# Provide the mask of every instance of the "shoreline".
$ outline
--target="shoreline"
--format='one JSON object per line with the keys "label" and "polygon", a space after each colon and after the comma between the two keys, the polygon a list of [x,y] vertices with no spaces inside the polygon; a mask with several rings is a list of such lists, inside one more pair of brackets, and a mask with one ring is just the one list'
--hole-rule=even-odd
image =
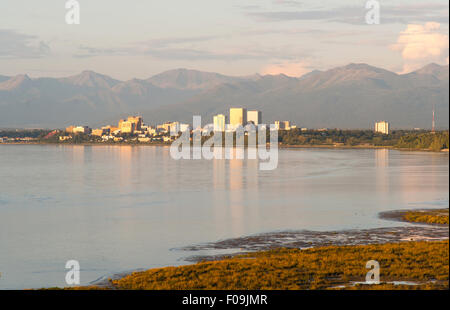
{"label": "shoreline", "polygon": [[[320,251],[331,247],[337,250],[341,248],[353,249],[357,247],[386,246],[394,246],[412,245],[422,243],[449,242],[449,224],[417,223],[404,220],[404,215],[411,212],[430,212],[447,210],[448,215],[448,208],[443,209],[419,209],[386,211],[378,214],[379,218],[389,221],[397,221],[411,224],[411,226],[391,227],[384,227],[372,229],[359,229],[321,232],[315,231],[302,231],[272,232],[223,240],[209,243],[183,247],[174,250],[189,251],[228,250],[230,254],[189,256],[183,259],[187,264],[175,267],[170,266],[143,270],[142,269],[125,272],[115,273],[109,276],[103,276],[100,281],[96,280],[85,286],[78,289],[120,289],[113,285],[139,274],[162,271],[167,269],[194,268],[200,264],[215,263],[221,263],[247,257],[253,257],[268,251],[295,250],[303,251],[307,250]],[[389,283],[404,282],[404,279],[398,279]],[[393,288],[397,287],[405,289],[405,286],[394,284]],[[241,251],[231,253],[234,249],[241,249]]]}
{"label": "shoreline", "polygon": [[[415,151],[433,153],[449,153],[449,149],[442,149],[437,151],[430,149],[401,148],[393,146],[358,145],[351,146],[341,145],[293,145],[279,144],[278,147],[280,149],[331,149],[364,150],[376,149],[381,150],[381,149],[403,151]],[[88,143],[90,142],[82,143],[58,143],[36,142],[4,142],[0,144],[1,145],[43,145],[66,146],[134,146],[150,146],[165,147],[169,147],[172,145],[169,143]]]}

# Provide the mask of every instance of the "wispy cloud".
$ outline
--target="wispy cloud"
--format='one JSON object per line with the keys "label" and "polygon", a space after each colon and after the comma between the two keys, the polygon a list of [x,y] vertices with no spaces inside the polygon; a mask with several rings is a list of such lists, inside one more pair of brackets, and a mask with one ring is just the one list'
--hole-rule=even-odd
{"label": "wispy cloud", "polygon": [[263,59],[267,59],[288,60],[303,56],[307,57],[308,52],[289,49],[289,46],[275,46],[271,48],[267,48],[250,44],[224,48],[212,48],[208,46],[194,44],[220,39],[227,38],[227,36],[200,36],[198,37],[155,39],[132,43],[124,47],[102,47],[80,46],[74,57],[79,58],[85,58],[101,56],[128,56],[145,55],[164,60],[170,60],[207,61],[212,60],[233,61]]}
{"label": "wispy cloud", "polygon": [[0,58],[39,58],[48,55],[50,52],[50,48],[48,44],[41,40],[36,36],[24,34],[19,33],[13,30],[3,29],[5,30],[0,29]]}
{"label": "wispy cloud", "polygon": [[[365,20],[366,10],[364,5],[359,6],[344,6],[327,9],[315,10],[297,10],[275,11],[269,11],[257,10],[244,13],[258,21],[266,22],[270,21],[274,22],[299,20],[336,22],[341,23],[366,25]],[[442,23],[449,23],[448,10],[449,6],[445,4],[438,4],[434,3],[428,4],[405,5],[391,6],[381,4],[381,23],[401,23],[406,24],[414,22],[421,22],[429,20],[433,20]]]}

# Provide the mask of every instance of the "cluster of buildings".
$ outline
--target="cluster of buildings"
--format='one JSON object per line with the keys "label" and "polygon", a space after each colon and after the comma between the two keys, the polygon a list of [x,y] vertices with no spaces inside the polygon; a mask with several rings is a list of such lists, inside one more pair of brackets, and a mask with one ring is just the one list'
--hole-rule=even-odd
{"label": "cluster of buildings", "polygon": [[[169,142],[174,139],[170,133],[183,133],[187,131],[191,132],[191,125],[178,122],[168,122],[155,126],[144,125],[142,116],[130,116],[126,119],[120,119],[117,126],[110,126],[110,125],[95,129],[85,126],[70,126],[65,129],[66,135],[60,137],[60,141],[71,140],[74,134],[85,134],[100,137],[105,141],[113,140],[117,142],[122,141],[128,137],[125,135],[134,135],[133,139],[142,142],[147,142],[158,141]],[[230,108],[228,117],[223,114],[214,115],[213,122],[214,131],[235,131],[240,125],[244,128],[251,123],[255,126],[262,125],[262,112],[254,110],[248,111],[244,108]],[[297,127],[292,125],[289,121],[275,121],[275,128],[279,130],[289,130]],[[195,128],[195,130],[202,130],[202,128]]]}
{"label": "cluster of buildings", "polygon": [[[229,123],[227,123],[227,118],[224,114],[215,115],[213,118],[214,131],[231,131],[235,130],[240,126],[244,127],[249,124],[253,124],[255,126],[262,125],[262,111],[252,110],[247,111],[247,109],[243,108],[231,108],[229,111]],[[276,121],[274,122],[276,130],[288,130],[293,129],[298,127],[292,126],[289,121]]]}
{"label": "cluster of buildings", "polygon": [[172,139],[168,134],[171,132],[183,132],[191,129],[189,124],[182,124],[178,122],[167,122],[156,127],[145,125],[141,116],[129,116],[128,118],[119,120],[118,125],[114,127],[110,125],[95,129],[92,129],[87,126],[71,126],[66,128],[65,132],[70,135],[60,137],[60,140],[67,140],[72,138],[71,134],[76,134],[81,133],[100,137],[105,141],[113,140],[114,142],[124,141],[124,135],[132,135],[137,136],[135,140],[142,142],[160,141],[167,142]]}

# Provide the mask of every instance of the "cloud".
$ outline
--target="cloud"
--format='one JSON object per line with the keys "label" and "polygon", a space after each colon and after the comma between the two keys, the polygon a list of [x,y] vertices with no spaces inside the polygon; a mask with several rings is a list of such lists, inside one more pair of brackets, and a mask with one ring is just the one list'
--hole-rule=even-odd
{"label": "cloud", "polygon": [[409,72],[417,69],[431,62],[444,63],[448,63],[449,43],[449,36],[440,31],[440,24],[436,22],[428,22],[423,25],[417,24],[409,24],[406,29],[400,33],[396,44],[392,45],[391,49],[401,52],[402,57],[404,61],[403,73]]}
{"label": "cloud", "polygon": [[307,63],[301,61],[299,62],[284,62],[270,65],[266,67],[261,70],[261,74],[266,75],[276,75],[283,74],[292,77],[299,77],[307,73],[312,71],[312,70]]}
{"label": "cloud", "polygon": [[79,46],[77,52],[72,56],[76,58],[85,58],[103,56],[134,56],[138,55],[145,56],[150,56],[157,59],[170,60],[193,61],[230,61],[253,60],[263,60],[267,62],[275,60],[291,60],[300,57],[309,57],[308,51],[303,46],[300,51],[297,49],[292,49],[292,46],[277,46],[266,48],[249,43],[238,46],[229,46],[226,48],[213,48],[213,44],[207,44],[202,46],[195,43],[202,43],[210,41],[230,37],[225,35],[217,36],[206,36],[179,38],[154,39],[145,41],[131,43],[126,46],[118,47],[107,47]]}
{"label": "cloud", "polygon": [[157,58],[168,59],[185,59],[189,60],[204,59],[218,59],[222,58],[227,59],[231,59],[233,55],[229,55],[211,52],[210,52],[192,47],[192,44],[204,42],[222,38],[225,36],[198,36],[196,37],[181,37],[154,39],[140,42],[135,42],[124,47],[108,48],[101,48],[86,46],[80,46],[78,52],[73,56],[76,58],[86,58],[100,56],[142,55],[150,55]]}
{"label": "cloud", "polygon": [[276,5],[292,6],[293,7],[303,6],[303,3],[299,1],[291,0],[275,0],[272,2]]}
{"label": "cloud", "polygon": [[[304,20],[310,20],[332,22],[360,25],[366,25],[365,18],[367,11],[364,5],[359,6],[344,6],[318,10],[298,10],[270,11],[254,10],[246,13],[246,15],[263,22],[274,22]],[[384,24],[396,23],[407,24],[432,20],[442,23],[449,23],[448,10],[448,4],[423,3],[425,4],[415,4],[392,6],[382,4],[380,12],[381,16],[381,23]]]}
{"label": "cloud", "polygon": [[186,60],[190,61],[213,60],[233,61],[251,59],[262,58],[264,55],[253,53],[241,53],[232,51],[228,52],[224,52],[210,51],[202,49],[198,49],[181,47],[168,47],[146,46],[119,48],[99,48],[83,46],[79,46],[79,52],[72,57],[79,58],[85,58],[101,56],[121,56],[128,55],[126,56],[147,55],[158,59],[171,60]]}
{"label": "cloud", "polygon": [[39,41],[37,36],[22,34],[12,30],[4,30],[0,29],[0,58],[38,58],[46,56],[50,53],[50,48],[48,44],[42,41]]}

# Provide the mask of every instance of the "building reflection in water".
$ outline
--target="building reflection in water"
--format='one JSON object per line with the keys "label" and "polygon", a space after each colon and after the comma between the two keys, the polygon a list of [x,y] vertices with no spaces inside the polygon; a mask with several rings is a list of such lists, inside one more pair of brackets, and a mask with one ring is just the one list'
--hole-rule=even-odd
{"label": "building reflection in water", "polygon": [[[228,222],[231,227],[224,227],[223,229],[232,231],[235,236],[244,234],[246,230],[244,225],[251,225],[253,221],[257,221],[259,217],[258,200],[258,182],[259,164],[257,159],[250,160],[246,158],[246,149],[241,148],[235,148],[231,150],[232,159],[213,159],[213,201],[215,216],[215,220],[220,226],[220,222],[224,223]],[[223,221],[226,217],[229,221]],[[246,159],[236,159],[238,158],[244,158]]]}
{"label": "building reflection in water", "polygon": [[390,189],[389,160],[390,150],[386,149],[378,149],[374,151],[375,167],[376,189],[378,194],[378,198],[382,200],[387,199],[389,195]]}

